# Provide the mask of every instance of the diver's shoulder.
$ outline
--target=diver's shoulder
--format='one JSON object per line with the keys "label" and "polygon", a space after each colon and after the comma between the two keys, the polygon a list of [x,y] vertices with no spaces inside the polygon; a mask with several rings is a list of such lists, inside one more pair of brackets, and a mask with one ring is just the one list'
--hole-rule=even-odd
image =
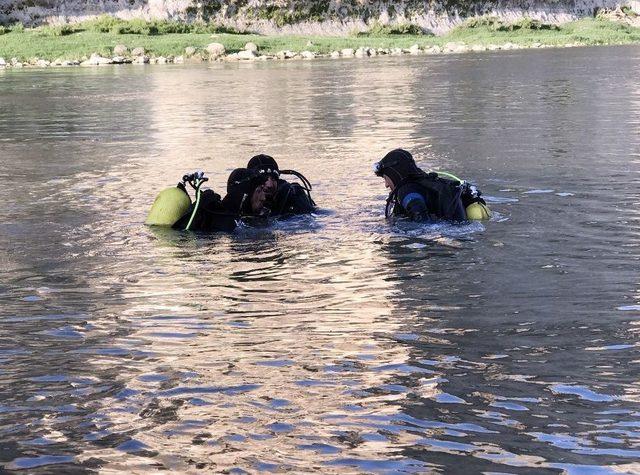
{"label": "diver's shoulder", "polygon": [[409,180],[403,183],[398,186],[397,191],[398,195],[402,195],[415,192],[422,192],[424,188],[419,179]]}

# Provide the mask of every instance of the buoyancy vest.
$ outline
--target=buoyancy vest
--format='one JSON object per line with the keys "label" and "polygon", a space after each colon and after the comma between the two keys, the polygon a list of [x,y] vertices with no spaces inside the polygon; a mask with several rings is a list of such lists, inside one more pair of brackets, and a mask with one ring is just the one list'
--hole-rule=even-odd
{"label": "buoyancy vest", "polygon": [[406,211],[401,204],[404,191],[410,187],[413,192],[418,191],[422,196],[426,204],[429,219],[438,219],[454,221],[462,221],[467,220],[462,198],[464,187],[460,181],[442,177],[434,172],[411,175],[402,180],[389,195],[384,216],[388,217],[391,212],[395,215],[405,215]]}

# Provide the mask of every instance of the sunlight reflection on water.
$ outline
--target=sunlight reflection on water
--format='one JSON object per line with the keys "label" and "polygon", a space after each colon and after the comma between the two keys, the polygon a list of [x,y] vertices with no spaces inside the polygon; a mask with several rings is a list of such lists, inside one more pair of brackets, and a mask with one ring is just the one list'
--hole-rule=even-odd
{"label": "sunlight reflection on water", "polygon": [[[639,238],[638,135],[619,124],[638,125],[637,48],[606,48],[346,62],[319,61],[270,64],[29,71],[5,73],[0,91],[0,132],[5,183],[1,218],[0,465],[9,470],[208,471],[426,472],[466,470],[476,472],[636,472],[640,435],[637,339]],[[215,190],[222,191],[229,171],[260,151],[274,155],[282,167],[297,169],[312,179],[318,214],[230,235],[188,234],[142,226],[146,212],[158,189],[175,184],[185,171],[205,169]],[[454,172],[478,182],[496,213],[489,223],[419,225],[384,222],[384,185],[370,173],[370,163],[397,145],[413,150],[421,165]]]}

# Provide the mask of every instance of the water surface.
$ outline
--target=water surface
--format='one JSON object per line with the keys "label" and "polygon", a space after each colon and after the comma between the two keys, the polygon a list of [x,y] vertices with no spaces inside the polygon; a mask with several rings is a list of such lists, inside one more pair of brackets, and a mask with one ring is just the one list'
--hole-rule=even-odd
{"label": "water surface", "polygon": [[[636,46],[342,61],[0,71],[0,413],[0,468],[31,473],[248,471],[414,473],[418,472],[595,473],[640,472],[640,400],[638,339],[640,308],[640,87],[640,50]],[[156,192],[177,182],[184,172],[204,168],[214,189],[223,192],[228,173],[258,152],[274,155],[282,168],[295,168],[311,179],[321,213],[264,229],[210,236],[151,229],[142,224]],[[371,173],[371,163],[398,145],[411,150],[422,167],[451,171],[479,184],[497,216],[486,224],[424,226],[391,225],[383,220],[384,184]]]}

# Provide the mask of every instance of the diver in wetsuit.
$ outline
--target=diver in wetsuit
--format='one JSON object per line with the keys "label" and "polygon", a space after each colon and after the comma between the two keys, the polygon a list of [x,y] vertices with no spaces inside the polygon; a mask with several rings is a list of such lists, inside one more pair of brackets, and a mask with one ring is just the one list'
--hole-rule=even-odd
{"label": "diver in wetsuit", "polygon": [[386,218],[390,215],[407,217],[414,221],[421,222],[439,220],[446,220],[458,222],[470,219],[489,219],[489,211],[480,193],[474,186],[462,181],[443,176],[435,172],[427,173],[417,166],[412,156],[408,151],[401,149],[395,149],[374,165],[374,171],[377,176],[384,178],[386,187],[391,190],[388,198],[385,213]]}
{"label": "diver in wetsuit", "polygon": [[227,194],[221,203],[226,212],[233,214],[238,216],[240,220],[250,225],[266,225],[268,217],[270,216],[270,209],[265,206],[267,199],[266,188],[267,176],[258,172],[259,171],[243,168],[234,169],[230,175],[227,182]]}
{"label": "diver in wetsuit", "polygon": [[[316,205],[310,194],[312,187],[309,181],[301,174],[293,170],[280,170],[277,163],[273,157],[261,154],[251,158],[247,165],[248,169],[255,170],[266,177],[265,190],[267,201],[265,206],[271,210],[271,216],[279,216],[281,217],[302,214],[308,214],[316,211]],[[281,178],[282,175],[293,175],[300,179],[301,183],[291,183]]]}
{"label": "diver in wetsuit", "polygon": [[[266,177],[253,170],[241,169],[235,169],[229,177],[227,184],[227,196],[223,199],[211,189],[200,190],[201,185],[208,179],[202,174],[185,175],[186,182],[192,185],[195,191],[196,199],[173,225],[174,229],[208,232],[214,232],[218,231],[233,232],[240,222],[251,225],[264,225],[268,216],[268,209],[264,206],[266,199],[263,185],[266,181]],[[186,190],[183,185],[182,189],[186,195]]]}

